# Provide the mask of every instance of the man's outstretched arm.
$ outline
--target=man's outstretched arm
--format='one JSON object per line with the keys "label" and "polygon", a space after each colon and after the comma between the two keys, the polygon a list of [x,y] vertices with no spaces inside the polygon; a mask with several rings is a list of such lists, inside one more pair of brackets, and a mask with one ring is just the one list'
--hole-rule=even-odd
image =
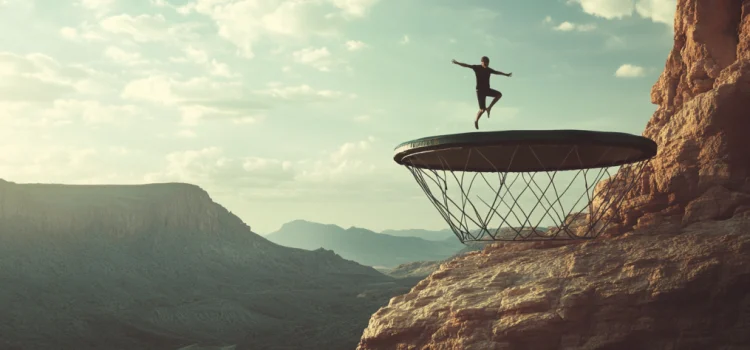
{"label": "man's outstretched arm", "polygon": [[467,64],[459,62],[454,59],[453,58],[452,63],[463,67],[470,68],[471,66]]}
{"label": "man's outstretched arm", "polygon": [[513,76],[512,75],[512,73],[504,73],[493,69],[492,72],[493,74],[502,75],[509,77]]}

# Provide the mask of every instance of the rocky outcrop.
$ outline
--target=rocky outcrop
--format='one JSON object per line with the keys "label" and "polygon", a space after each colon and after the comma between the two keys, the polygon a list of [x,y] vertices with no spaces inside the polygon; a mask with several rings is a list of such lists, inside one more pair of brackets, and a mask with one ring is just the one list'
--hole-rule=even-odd
{"label": "rocky outcrop", "polygon": [[[668,57],[665,69],[652,89],[651,98],[658,107],[642,135],[654,140],[659,146],[658,154],[644,171],[644,177],[628,195],[617,214],[621,233],[637,227],[685,225],[702,220],[724,219],[746,209],[750,201],[750,95],[750,0],[679,0],[676,6],[674,46]],[[715,208],[713,203],[721,202],[721,208]]]}
{"label": "rocky outcrop", "polygon": [[680,235],[670,232],[654,235],[643,232],[583,243],[556,246],[545,243],[496,244],[480,252],[473,252],[443,264],[439,270],[423,280],[408,293],[395,298],[373,315],[357,349],[497,349],[520,350],[571,349],[743,349],[750,347],[750,263],[750,217],[743,219],[738,217],[727,221],[696,224]]}

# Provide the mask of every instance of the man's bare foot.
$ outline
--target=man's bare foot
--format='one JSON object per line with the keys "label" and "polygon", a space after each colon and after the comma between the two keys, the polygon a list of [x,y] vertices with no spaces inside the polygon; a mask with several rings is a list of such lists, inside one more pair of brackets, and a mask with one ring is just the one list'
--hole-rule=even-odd
{"label": "man's bare foot", "polygon": [[478,131],[478,123],[479,119],[476,119],[474,125],[475,123],[475,127]]}
{"label": "man's bare foot", "polygon": [[490,114],[491,108],[487,108],[486,110],[488,119],[490,118]]}

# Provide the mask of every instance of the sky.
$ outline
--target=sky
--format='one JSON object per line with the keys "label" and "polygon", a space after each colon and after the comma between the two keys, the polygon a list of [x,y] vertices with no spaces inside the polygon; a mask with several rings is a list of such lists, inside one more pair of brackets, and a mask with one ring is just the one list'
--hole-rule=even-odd
{"label": "sky", "polygon": [[414,228],[442,229],[447,227],[407,170],[393,161],[393,150],[399,143],[427,136],[475,131],[473,121],[477,108],[472,71],[452,64],[451,59],[477,65],[481,56],[488,56],[494,69],[513,73],[512,77],[492,76],[492,87],[504,93],[489,118],[480,120],[480,131],[523,129],[586,129],[640,134],[656,107],[650,103],[650,89],[662,71],[673,40],[674,0],[126,0],[0,0],[0,178],[20,183],[121,184],[184,182],[198,185],[261,234],[275,232],[283,223],[297,219],[377,230]]}

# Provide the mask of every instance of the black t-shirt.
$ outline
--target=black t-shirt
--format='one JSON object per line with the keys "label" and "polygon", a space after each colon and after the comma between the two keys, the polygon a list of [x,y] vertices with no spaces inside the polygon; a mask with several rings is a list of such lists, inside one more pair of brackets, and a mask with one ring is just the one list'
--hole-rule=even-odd
{"label": "black t-shirt", "polygon": [[492,71],[489,67],[485,68],[480,65],[470,65],[475,74],[476,78],[476,90],[486,90],[490,89],[490,76]]}

